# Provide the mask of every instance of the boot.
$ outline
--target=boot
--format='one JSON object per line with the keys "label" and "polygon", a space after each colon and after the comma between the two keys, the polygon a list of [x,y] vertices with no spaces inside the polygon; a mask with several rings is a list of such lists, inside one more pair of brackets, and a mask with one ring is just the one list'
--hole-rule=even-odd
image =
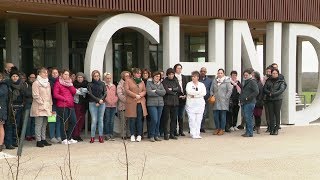
{"label": "boot", "polygon": [[224,132],[221,128],[217,135],[219,135],[219,136],[224,134]]}
{"label": "boot", "polygon": [[38,147],[42,147],[40,148],[44,147],[44,143],[43,145],[42,141],[37,141],[36,146]]}
{"label": "boot", "polygon": [[164,140],[169,140],[169,135],[164,135]]}
{"label": "boot", "polygon": [[99,136],[99,141],[100,143],[104,143],[104,139],[103,136]]}
{"label": "boot", "polygon": [[259,134],[262,133],[260,131],[260,127],[256,127],[256,131],[258,135]]}
{"label": "boot", "polygon": [[216,129],[213,133],[213,135],[218,135],[218,134],[220,131],[220,129]]}
{"label": "boot", "polygon": [[277,127],[274,131],[274,134],[272,135],[278,135],[278,129]]}
{"label": "boot", "polygon": [[95,139],[96,138],[92,137],[91,136],[90,143],[94,143]]}
{"label": "boot", "polygon": [[45,140],[43,140],[41,141],[44,146],[50,146],[53,145],[49,143]]}

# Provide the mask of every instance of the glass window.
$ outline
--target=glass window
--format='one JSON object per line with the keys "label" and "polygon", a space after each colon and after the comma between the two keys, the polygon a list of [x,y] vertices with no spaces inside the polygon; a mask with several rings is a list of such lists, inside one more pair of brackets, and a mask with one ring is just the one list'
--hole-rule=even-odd
{"label": "glass window", "polygon": [[149,47],[149,54],[150,52],[149,57],[150,57],[149,61],[150,65],[150,69],[152,72],[155,71],[159,70],[159,67],[162,67],[163,55],[162,49],[162,45],[160,44],[161,45],[154,44],[150,44]]}
{"label": "glass window", "polygon": [[181,61],[190,62],[207,62],[207,36],[205,35],[203,36],[185,36],[185,59]]}

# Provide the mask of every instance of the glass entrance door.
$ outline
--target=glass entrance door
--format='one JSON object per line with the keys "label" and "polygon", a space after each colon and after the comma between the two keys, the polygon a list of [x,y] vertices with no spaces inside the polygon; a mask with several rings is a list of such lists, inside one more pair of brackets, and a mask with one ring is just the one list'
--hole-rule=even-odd
{"label": "glass entrance door", "polygon": [[120,76],[121,72],[125,70],[131,71],[132,68],[138,66],[137,51],[137,33],[135,32],[117,32],[113,37],[113,48],[114,52],[113,57],[113,71],[114,81],[118,82],[119,81],[121,77]]}

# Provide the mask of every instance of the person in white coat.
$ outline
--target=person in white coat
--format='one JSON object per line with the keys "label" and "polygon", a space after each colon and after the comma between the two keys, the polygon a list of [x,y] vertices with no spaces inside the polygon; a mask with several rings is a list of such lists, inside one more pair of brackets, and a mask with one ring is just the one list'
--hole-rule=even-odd
{"label": "person in white coat", "polygon": [[190,132],[190,136],[195,139],[201,139],[200,133],[200,129],[204,110],[205,106],[205,101],[203,97],[206,95],[206,88],[204,84],[200,82],[199,81],[200,74],[198,71],[194,71],[193,73],[192,71],[192,81],[188,83],[187,82],[186,88],[187,98],[186,105],[186,109],[188,116]]}

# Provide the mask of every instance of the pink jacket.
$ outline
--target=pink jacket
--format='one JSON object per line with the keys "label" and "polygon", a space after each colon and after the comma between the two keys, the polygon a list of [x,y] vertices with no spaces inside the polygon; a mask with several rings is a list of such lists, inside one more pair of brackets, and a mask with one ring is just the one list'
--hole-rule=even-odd
{"label": "pink jacket", "polygon": [[117,105],[118,99],[116,86],[113,84],[109,85],[106,85],[107,97],[106,95],[105,101],[106,103],[106,107],[117,107]]}
{"label": "pink jacket", "polygon": [[61,108],[66,107],[70,108],[74,107],[74,95],[76,94],[76,90],[74,86],[68,86],[70,87],[64,86],[57,80],[54,85],[53,94],[53,95],[56,100],[56,106]]}

